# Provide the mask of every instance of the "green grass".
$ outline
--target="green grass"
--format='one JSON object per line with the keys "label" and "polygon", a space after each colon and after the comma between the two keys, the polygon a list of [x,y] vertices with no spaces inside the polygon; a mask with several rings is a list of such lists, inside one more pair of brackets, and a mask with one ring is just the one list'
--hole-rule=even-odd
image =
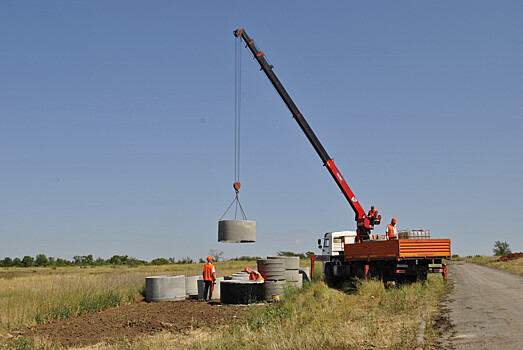
{"label": "green grass", "polygon": [[419,282],[386,289],[380,281],[358,282],[355,291],[350,294],[329,288],[322,282],[307,283],[302,290],[287,289],[284,299],[279,303],[272,304],[263,308],[254,308],[245,321],[224,329],[219,333],[205,340],[195,340],[187,345],[187,349],[289,349],[368,349],[372,348],[389,349],[415,349],[419,323],[423,317],[430,319],[437,310],[437,305],[445,292],[445,285],[440,275],[431,275],[426,283]]}

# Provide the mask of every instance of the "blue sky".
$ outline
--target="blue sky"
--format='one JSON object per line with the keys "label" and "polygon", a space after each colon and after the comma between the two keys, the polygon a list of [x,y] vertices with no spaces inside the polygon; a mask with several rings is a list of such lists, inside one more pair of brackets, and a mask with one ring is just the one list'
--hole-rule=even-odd
{"label": "blue sky", "polygon": [[246,49],[242,59],[241,201],[249,219],[257,221],[257,242],[253,244],[218,244],[216,223],[234,197],[234,28],[244,28],[275,67],[275,71],[366,210],[374,204],[386,220],[396,216],[400,229],[430,229],[434,238],[452,238],[453,254],[490,254],[495,240],[508,241],[513,251],[522,251],[523,171],[523,21],[523,3],[518,1],[402,2],[300,1],[153,1],[1,1],[0,10],[0,257],[44,254],[57,257],[91,254],[106,258],[118,253],[149,260],[156,257],[205,257],[210,249],[223,250],[226,257],[273,254],[281,250],[317,252],[316,241],[324,232],[356,228],[351,209],[283,103]]}

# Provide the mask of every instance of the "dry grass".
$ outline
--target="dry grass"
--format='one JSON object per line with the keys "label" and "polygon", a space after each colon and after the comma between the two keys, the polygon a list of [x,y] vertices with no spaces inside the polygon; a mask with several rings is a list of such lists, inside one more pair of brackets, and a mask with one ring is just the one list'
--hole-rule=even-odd
{"label": "dry grass", "polygon": [[523,275],[523,259],[519,259],[507,261],[502,262],[498,261],[498,257],[474,256],[476,257],[465,257],[453,258],[453,261],[464,261],[483,265],[502,270],[520,275]]}
{"label": "dry grass", "polygon": [[185,349],[247,349],[251,350],[282,349],[411,349],[417,348],[416,339],[419,325],[422,318],[430,319],[437,310],[438,301],[444,296],[445,286],[441,276],[431,276],[426,284],[421,282],[386,289],[382,282],[374,281],[361,283],[354,292],[348,293],[329,288],[322,282],[309,283],[302,291],[291,290],[284,301],[262,308],[254,308],[245,321],[222,328],[212,333],[206,330],[198,330],[184,335],[163,333],[141,339],[133,343],[122,343],[115,345],[100,344],[86,348],[92,350]]}
{"label": "dry grass", "polygon": [[[445,285],[440,275],[430,275],[428,281],[388,288],[378,281],[359,283],[356,288],[346,292],[329,288],[322,282],[307,283],[302,290],[289,289],[283,302],[253,309],[245,320],[213,331],[202,329],[182,334],[162,333],[142,338],[132,343],[123,341],[115,345],[99,344],[85,348],[91,350],[186,349],[247,349],[251,350],[262,349],[413,349],[417,347],[416,341],[420,320],[425,319],[430,326],[430,318],[436,313],[438,302],[445,294]],[[86,294],[118,295],[118,302],[128,302],[143,288],[145,276],[160,274],[178,274],[195,275],[201,272],[202,264],[130,268],[120,267],[45,269],[39,269],[8,279],[0,278],[0,306],[3,312],[0,317],[4,330],[36,323],[35,315],[55,315],[58,306],[64,306],[72,310],[70,316],[77,314],[91,299],[85,299]],[[57,347],[40,339],[20,339],[9,345],[5,349],[57,349]],[[224,275],[238,271],[250,263],[242,262],[217,263],[218,275]]]}
{"label": "dry grass", "polygon": [[[110,267],[90,267],[38,268],[28,269],[18,268],[0,269],[0,334],[10,331],[17,330],[23,327],[58,319],[78,316],[85,313],[93,312],[131,302],[135,299],[136,295],[144,293],[146,276],[173,274],[182,274],[187,276],[200,275],[203,269],[203,264],[176,264],[172,265],[139,267],[132,268],[124,266]],[[247,265],[255,266],[256,262],[233,262],[216,262],[217,276],[229,275],[240,270]]]}

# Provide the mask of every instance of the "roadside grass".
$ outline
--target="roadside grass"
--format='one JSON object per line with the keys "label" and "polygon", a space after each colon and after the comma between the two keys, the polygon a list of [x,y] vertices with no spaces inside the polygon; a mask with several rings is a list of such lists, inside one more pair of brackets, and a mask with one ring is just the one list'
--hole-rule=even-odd
{"label": "roadside grass", "polygon": [[516,274],[523,275],[523,259],[518,259],[507,261],[498,261],[499,257],[483,256],[477,255],[473,257],[453,257],[451,261],[464,261],[478,264],[502,270]]}
{"label": "roadside grass", "polygon": [[[60,319],[79,316],[85,314],[132,302],[145,293],[145,277],[157,275],[182,274],[187,276],[200,275],[203,269],[203,264],[175,264],[171,265],[136,267],[119,266],[87,267],[39,268],[8,268],[0,269],[0,323],[0,336],[10,331],[15,331],[25,327]],[[233,261],[215,263],[218,276],[230,275],[241,270],[247,265],[255,266],[257,262]]]}
{"label": "roadside grass", "polygon": [[[416,343],[419,325],[423,318],[431,326],[430,320],[437,313],[438,303],[445,295],[445,283],[440,275],[430,275],[428,281],[387,288],[380,281],[358,282],[356,288],[349,293],[329,288],[321,281],[306,283],[303,289],[287,288],[284,299],[278,303],[270,304],[264,307],[253,306],[246,319],[212,331],[201,329],[185,334],[162,333],[140,339],[133,343],[122,343],[114,345],[100,344],[86,348],[92,350],[182,349],[247,349],[252,350],[265,349],[414,349],[420,346]],[[425,347],[430,346],[432,339],[425,339]]]}

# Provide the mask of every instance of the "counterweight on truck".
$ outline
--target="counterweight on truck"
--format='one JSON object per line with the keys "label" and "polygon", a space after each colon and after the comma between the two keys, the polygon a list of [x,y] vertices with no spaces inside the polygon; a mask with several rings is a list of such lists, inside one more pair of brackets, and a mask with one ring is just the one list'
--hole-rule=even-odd
{"label": "counterweight on truck", "polygon": [[[248,36],[244,29],[238,29],[234,31],[235,37],[240,37],[244,42],[292,114],[294,118],[312,145],[353,210],[355,214],[356,232],[345,231],[325,234],[324,241],[323,253],[318,260],[324,261],[324,272],[328,280],[333,281],[346,278],[357,277],[368,278],[374,275],[385,280],[407,278],[426,278],[427,272],[444,272],[445,267],[442,263],[442,258],[450,258],[450,240],[411,240],[418,241],[414,244],[401,239],[392,241],[380,240],[369,240],[370,234],[374,228],[361,205],[332,159],[328,154],[299,110],[273,71],[274,67],[267,62],[264,52],[258,50],[253,39]],[[337,250],[326,247],[333,247],[336,243]],[[374,224],[380,224],[378,219]]]}

